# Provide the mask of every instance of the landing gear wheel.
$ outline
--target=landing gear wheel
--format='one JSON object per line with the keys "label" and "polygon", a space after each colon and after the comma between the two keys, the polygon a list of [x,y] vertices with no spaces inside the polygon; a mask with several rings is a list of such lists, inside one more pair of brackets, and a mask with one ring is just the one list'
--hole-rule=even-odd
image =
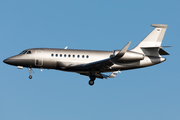
{"label": "landing gear wheel", "polygon": [[89,85],[92,85],[90,86],[94,85],[94,80],[89,80]]}
{"label": "landing gear wheel", "polygon": [[32,77],[33,76],[29,75],[29,79],[32,79]]}
{"label": "landing gear wheel", "polygon": [[32,75],[31,74],[35,72],[31,69],[33,68],[29,68],[29,79],[32,79]]}

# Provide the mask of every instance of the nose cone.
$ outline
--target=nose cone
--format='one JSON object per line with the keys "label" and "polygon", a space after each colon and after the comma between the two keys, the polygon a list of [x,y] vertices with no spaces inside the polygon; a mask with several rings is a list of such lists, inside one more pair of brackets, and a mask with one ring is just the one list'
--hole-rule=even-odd
{"label": "nose cone", "polygon": [[10,64],[11,63],[9,58],[8,58],[3,61],[3,62],[7,64]]}
{"label": "nose cone", "polygon": [[2,61],[7,64],[8,63],[8,59],[6,59],[4,60]]}
{"label": "nose cone", "polygon": [[15,56],[13,56],[8,58],[3,61],[5,63],[10,65],[19,66],[24,66],[25,64],[29,65],[29,64],[25,57],[24,58],[23,60],[22,57],[18,55]]}
{"label": "nose cone", "polygon": [[5,63],[6,63],[6,59],[2,61],[4,62]]}
{"label": "nose cone", "polygon": [[10,57],[6,59],[3,61],[3,62],[10,65],[16,65],[17,61],[17,60],[13,58],[15,57]]}

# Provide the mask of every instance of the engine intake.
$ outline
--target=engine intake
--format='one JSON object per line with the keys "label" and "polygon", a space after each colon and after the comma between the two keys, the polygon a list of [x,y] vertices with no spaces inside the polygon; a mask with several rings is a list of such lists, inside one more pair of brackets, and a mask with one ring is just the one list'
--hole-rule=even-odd
{"label": "engine intake", "polygon": [[[142,54],[130,51],[127,51],[121,58],[116,61],[134,61],[143,60],[144,59],[144,55]],[[115,54],[120,51],[116,50],[115,49],[114,54]]]}

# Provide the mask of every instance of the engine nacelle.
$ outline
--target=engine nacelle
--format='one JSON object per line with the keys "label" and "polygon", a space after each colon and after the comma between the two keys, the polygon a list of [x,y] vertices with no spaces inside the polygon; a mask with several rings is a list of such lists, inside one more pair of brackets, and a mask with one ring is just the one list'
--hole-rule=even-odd
{"label": "engine nacelle", "polygon": [[[132,61],[143,60],[144,59],[144,55],[142,54],[130,51],[128,51],[119,59],[117,60],[120,61]],[[115,54],[120,51],[116,50],[115,49],[114,54]]]}

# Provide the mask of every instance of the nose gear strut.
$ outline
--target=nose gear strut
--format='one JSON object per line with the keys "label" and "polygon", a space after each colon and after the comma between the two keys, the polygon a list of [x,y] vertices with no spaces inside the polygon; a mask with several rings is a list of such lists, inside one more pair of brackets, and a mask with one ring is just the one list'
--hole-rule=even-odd
{"label": "nose gear strut", "polygon": [[29,79],[32,79],[32,75],[30,74],[34,73],[33,69],[31,68],[29,68]]}

